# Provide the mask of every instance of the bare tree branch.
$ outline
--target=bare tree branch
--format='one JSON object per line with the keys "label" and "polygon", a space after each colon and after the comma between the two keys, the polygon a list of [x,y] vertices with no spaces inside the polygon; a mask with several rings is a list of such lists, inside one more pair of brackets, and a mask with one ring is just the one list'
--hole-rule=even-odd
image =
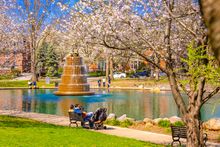
{"label": "bare tree branch", "polygon": [[209,95],[202,99],[202,105],[205,103],[216,94],[219,92],[220,88],[220,87],[216,87]]}

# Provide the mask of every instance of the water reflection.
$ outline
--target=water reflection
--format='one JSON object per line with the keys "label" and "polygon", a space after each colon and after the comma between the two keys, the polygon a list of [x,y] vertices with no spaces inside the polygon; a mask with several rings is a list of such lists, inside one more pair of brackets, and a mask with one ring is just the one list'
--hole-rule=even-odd
{"label": "water reflection", "polygon": [[[150,91],[126,90],[116,90],[106,91],[100,90],[94,91],[98,94],[91,96],[61,96],[63,97],[53,95],[53,90],[46,89],[33,90],[28,89],[24,90],[0,90],[0,109],[9,110],[17,110],[29,112],[34,112],[51,114],[66,115],[70,104],[80,104],[84,106],[85,110],[90,111],[95,111],[99,107],[104,107],[108,108],[108,113],[114,113],[118,116],[125,114],[129,117],[135,118],[139,120],[146,117],[150,118],[167,117],[173,116],[175,115],[179,116],[180,115],[170,92],[151,93]],[[202,119],[206,120],[213,117],[220,117],[220,102],[219,100],[220,94],[209,101],[201,110],[202,114]],[[213,106],[215,104],[219,101],[219,105]],[[215,108],[215,111],[212,110]]]}
{"label": "water reflection", "polygon": [[19,90],[18,91],[12,90],[3,90],[1,91],[0,92],[0,109],[3,110],[22,110],[22,109],[23,103],[22,105],[23,97],[23,91]]}

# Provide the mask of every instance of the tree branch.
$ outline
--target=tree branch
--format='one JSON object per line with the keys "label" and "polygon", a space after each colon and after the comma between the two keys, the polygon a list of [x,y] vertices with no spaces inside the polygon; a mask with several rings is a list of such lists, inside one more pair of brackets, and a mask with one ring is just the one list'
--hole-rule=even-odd
{"label": "tree branch", "polygon": [[185,25],[187,24],[185,24],[181,21],[177,19],[175,15],[171,12],[167,5],[165,0],[163,0],[164,2],[165,7],[168,12],[172,18],[173,18],[182,26],[187,30],[195,37],[197,37],[197,34],[192,30]]}
{"label": "tree branch", "polygon": [[216,87],[209,95],[202,99],[202,105],[205,103],[216,94],[219,92],[220,88],[220,87]]}
{"label": "tree branch", "polygon": [[107,47],[108,48],[120,50],[128,50],[126,49],[130,50],[146,60],[146,61],[150,63],[161,70],[162,71],[166,73],[167,73],[167,70],[159,65],[155,63],[144,55],[144,54],[137,51],[129,47],[122,48],[109,45],[106,40],[107,39],[103,39],[103,45]]}
{"label": "tree branch", "polygon": [[196,101],[198,106],[201,106],[201,103],[204,92],[205,92],[204,89],[206,78],[202,77],[200,80],[198,92],[198,96]]}

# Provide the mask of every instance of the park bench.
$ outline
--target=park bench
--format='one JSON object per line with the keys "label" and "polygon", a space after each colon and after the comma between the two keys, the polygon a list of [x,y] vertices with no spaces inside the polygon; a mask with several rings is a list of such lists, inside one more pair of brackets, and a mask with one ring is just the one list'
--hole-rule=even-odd
{"label": "park bench", "polygon": [[[186,140],[187,136],[187,131],[186,126],[171,126],[172,136],[173,141],[172,141],[171,145],[172,147],[174,142],[179,142],[180,147],[181,145],[180,138],[185,138]],[[208,140],[207,135],[205,132],[203,137],[204,141],[204,144],[206,144],[207,140]]]}
{"label": "park bench", "polygon": [[76,114],[78,113],[69,112],[69,118],[70,122],[69,127],[71,127],[71,124],[76,124],[76,127],[78,127],[78,123],[76,122],[80,122],[82,127],[84,123],[82,116],[83,115]]}

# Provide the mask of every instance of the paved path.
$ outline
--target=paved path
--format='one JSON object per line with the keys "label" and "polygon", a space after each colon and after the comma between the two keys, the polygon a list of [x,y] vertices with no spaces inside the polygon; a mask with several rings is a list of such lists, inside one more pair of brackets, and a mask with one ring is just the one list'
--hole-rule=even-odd
{"label": "paved path", "polygon": [[21,76],[18,77],[13,80],[30,80],[32,76],[32,74],[30,73],[22,73]]}
{"label": "paved path", "polygon": [[[119,136],[131,138],[139,140],[146,141],[158,144],[164,144],[166,145],[171,143],[172,142],[172,138],[171,136],[162,134],[154,133],[146,131],[142,131],[133,129],[110,126],[107,126],[107,130],[97,130],[97,132],[101,132],[101,133]],[[46,114],[42,114],[29,112],[25,112],[6,110],[0,110],[0,115],[7,115],[21,117],[28,118],[44,122],[58,125],[67,126],[68,126],[69,122],[69,118],[65,116],[52,115]],[[212,143],[209,142],[208,145],[210,147],[220,147],[220,144]]]}

